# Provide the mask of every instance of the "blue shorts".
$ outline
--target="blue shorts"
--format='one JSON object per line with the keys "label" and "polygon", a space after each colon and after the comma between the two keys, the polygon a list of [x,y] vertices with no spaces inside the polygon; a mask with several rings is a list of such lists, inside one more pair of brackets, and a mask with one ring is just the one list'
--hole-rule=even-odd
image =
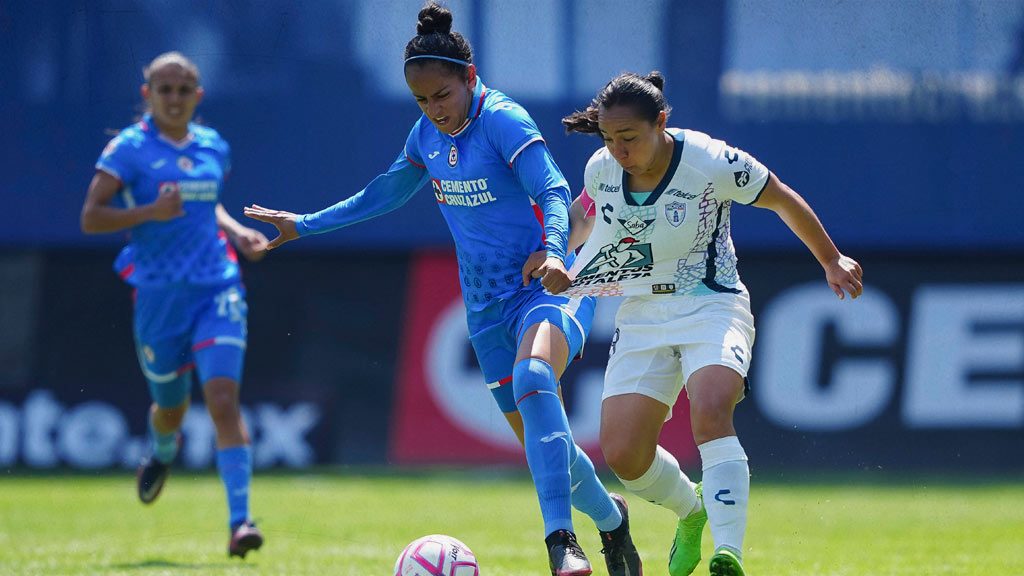
{"label": "blue shorts", "polygon": [[135,298],[134,331],[137,355],[154,401],[160,407],[167,408],[179,406],[187,400],[191,391],[193,367],[197,372],[201,383],[220,376],[240,383],[246,346],[247,324],[247,309],[244,286],[240,282],[224,286],[201,286],[141,287],[137,289]]}
{"label": "blue shorts", "polygon": [[486,382],[502,412],[507,413],[517,411],[511,383],[513,367],[523,333],[532,325],[547,321],[560,330],[565,336],[568,343],[570,360],[582,354],[584,344],[591,328],[595,307],[595,300],[591,297],[572,297],[548,294],[535,283],[536,288],[519,291],[512,298],[499,300],[479,312],[470,312],[467,317],[470,339]]}

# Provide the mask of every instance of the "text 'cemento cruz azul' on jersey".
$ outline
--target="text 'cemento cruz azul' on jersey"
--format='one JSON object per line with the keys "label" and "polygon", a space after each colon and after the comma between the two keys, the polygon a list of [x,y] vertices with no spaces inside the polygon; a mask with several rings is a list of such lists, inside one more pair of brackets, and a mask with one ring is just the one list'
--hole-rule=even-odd
{"label": "text 'cemento cruz azul' on jersey", "polygon": [[487,177],[473,180],[446,180],[432,179],[432,184],[437,201],[448,205],[472,207],[496,201],[496,199],[488,189]]}
{"label": "text 'cemento cruz azul' on jersey", "polygon": [[172,181],[160,182],[158,189],[160,193],[168,193],[178,191],[183,201],[195,201],[212,202],[218,200],[218,190],[219,184],[217,180],[183,180],[181,181]]}

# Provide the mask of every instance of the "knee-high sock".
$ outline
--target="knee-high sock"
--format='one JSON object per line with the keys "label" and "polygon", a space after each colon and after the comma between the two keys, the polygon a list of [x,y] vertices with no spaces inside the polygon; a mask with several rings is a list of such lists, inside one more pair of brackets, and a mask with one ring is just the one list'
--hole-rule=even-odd
{"label": "knee-high sock", "polygon": [[515,364],[513,371],[513,389],[524,426],[524,444],[526,456],[537,493],[544,522],[545,536],[559,529],[572,530],[569,468],[572,440],[565,412],[557,393],[557,383],[552,366],[536,358],[527,358]]}
{"label": "knee-high sock", "polygon": [[158,432],[153,425],[153,415],[151,412],[149,420],[149,427],[153,456],[159,461],[165,464],[170,464],[174,459],[178,451],[178,444],[177,439],[178,435],[178,431],[171,432],[164,434]]}
{"label": "knee-high sock", "polygon": [[252,473],[251,450],[249,446],[245,445],[217,450],[217,466],[226,492],[229,511],[229,527],[233,529],[249,518],[249,487]]}
{"label": "knee-high sock", "polygon": [[695,485],[681,470],[676,457],[658,445],[652,464],[644,474],[633,480],[619,479],[629,491],[646,500],[669,509],[682,518],[701,509],[701,504],[694,489]]}
{"label": "knee-high sock", "polygon": [[716,549],[723,546],[730,548],[737,554],[741,554],[747,519],[747,509],[749,497],[749,470],[746,455],[736,436],[729,436],[707,442],[698,446],[702,458],[703,476],[703,500],[707,511],[709,524]]}
{"label": "knee-high sock", "polygon": [[574,444],[575,451],[570,466],[571,500],[573,507],[588,515],[595,523],[600,531],[608,532],[613,530],[621,524],[622,518],[621,512],[611,499],[607,491],[598,478],[591,460],[579,446]]}

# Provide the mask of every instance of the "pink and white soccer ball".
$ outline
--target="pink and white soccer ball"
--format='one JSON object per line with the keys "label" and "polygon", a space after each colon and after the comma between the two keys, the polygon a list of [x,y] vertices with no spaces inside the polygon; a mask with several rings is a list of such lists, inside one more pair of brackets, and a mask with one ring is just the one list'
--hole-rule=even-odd
{"label": "pink and white soccer ball", "polygon": [[408,544],[395,562],[394,576],[480,576],[479,568],[474,554],[464,543],[450,536],[435,534],[422,537]]}

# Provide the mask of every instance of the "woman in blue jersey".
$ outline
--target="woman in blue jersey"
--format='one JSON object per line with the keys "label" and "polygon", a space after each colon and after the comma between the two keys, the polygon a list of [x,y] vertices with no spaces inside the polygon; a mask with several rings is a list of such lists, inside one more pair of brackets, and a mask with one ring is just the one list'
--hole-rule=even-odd
{"label": "woman in blue jersey", "polygon": [[229,555],[242,557],[261,546],[264,538],[249,518],[248,496],[252,465],[249,436],[240,413],[239,390],[245,349],[247,308],[233,244],[250,260],[261,259],[268,241],[263,234],[234,221],[218,200],[230,163],[230,148],[215,130],[192,123],[193,114],[203,95],[197,66],[177,51],[160,55],[144,69],[145,82],[140,89],[148,110],[140,121],[121,131],[102,151],[81,212],[81,229],[88,234],[130,231],[130,240],[117,259],[115,268],[124,280],[135,288],[134,331],[138,358],[153,398],[149,419],[153,454],[140,465],[137,476],[138,498],[149,505],[161,491],[179,447],[181,425],[189,404],[193,370],[198,372],[207,408],[216,428],[217,464],[226,490],[229,507]]}
{"label": "woman in blue jersey", "polygon": [[[523,108],[500,92],[486,87],[477,75],[470,46],[461,34],[451,31],[452,13],[432,2],[420,10],[416,36],[406,45],[404,69],[408,85],[423,114],[410,131],[403,150],[388,170],[355,195],[315,214],[300,215],[252,206],[244,214],[277,226],[280,235],[269,243],[269,250],[302,236],[325,232],[384,214],[401,206],[428,182],[454,237],[471,341],[485,377],[502,412],[523,444],[541,505],[551,573],[563,576],[591,574],[590,564],[575,540],[570,510],[572,504],[595,520],[601,534],[606,562],[612,575],[640,574],[640,561],[629,537],[624,499],[610,496],[601,485],[587,456],[574,444],[559,394],[558,380],[571,358],[581,351],[593,313],[593,300],[546,295],[544,287],[555,290],[567,288],[566,254],[569,190],[533,121]],[[522,264],[532,252],[543,246],[546,256],[533,282],[521,275]],[[544,213],[543,227],[536,218],[534,204]]]}
{"label": "woman in blue jersey", "polygon": [[[841,300],[845,293],[856,299],[863,290],[861,266],[840,253],[807,203],[752,156],[699,132],[666,127],[670,109],[662,92],[664,78],[655,71],[646,77],[625,73],[608,82],[589,107],[562,120],[569,132],[599,134],[605,143],[586,164],[584,191],[571,207],[572,235],[570,249],[586,242],[571,270],[574,282],[565,293],[626,296],[619,309],[604,384],[601,424],[601,446],[607,462],[627,489],[646,500],[674,511],[679,517],[668,569],[670,576],[690,575],[699,563],[703,526],[709,522],[716,549],[708,568],[713,576],[742,576],[742,546],[746,525],[749,478],[747,459],[733,426],[733,408],[743,398],[755,329],[747,292],[739,277],[730,231],[730,208],[737,202],[775,211],[821,263],[827,283]],[[689,399],[692,432],[702,460],[702,484],[694,484],[681,471],[677,459],[658,445],[661,429],[684,385]],[[534,254],[523,269],[525,275],[541,265],[543,254]],[[594,218],[598,205],[604,218]]]}

